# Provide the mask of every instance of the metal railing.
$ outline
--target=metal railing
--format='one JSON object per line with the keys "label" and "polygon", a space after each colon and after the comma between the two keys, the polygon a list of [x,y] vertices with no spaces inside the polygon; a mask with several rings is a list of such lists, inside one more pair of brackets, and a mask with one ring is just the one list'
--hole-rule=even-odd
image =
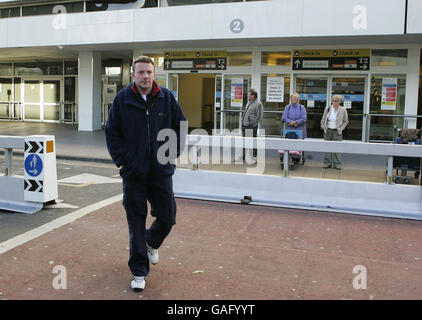
{"label": "metal railing", "polygon": [[[11,121],[23,121],[24,107],[24,103],[17,101],[0,101],[0,119]],[[58,102],[59,115],[59,119],[58,119],[60,123],[69,123],[73,124],[77,123],[77,115],[78,111],[76,102],[71,101]],[[1,111],[2,106],[4,113],[2,115]]]}
{"label": "metal railing", "polygon": [[102,124],[103,128],[105,126],[108,119],[109,111],[111,107],[112,103],[103,103],[102,106]]}
{"label": "metal railing", "polygon": [[18,101],[0,101],[0,107],[2,107],[5,109],[5,113],[2,115],[0,112],[0,119],[12,121],[22,121],[22,117],[23,111],[22,107],[23,107],[22,103]]}
{"label": "metal railing", "polygon": [[65,101],[60,103],[60,109],[59,107],[60,113],[59,115],[60,123],[68,123],[73,125],[74,124],[78,122],[78,108],[76,102],[72,101]]}
{"label": "metal railing", "polygon": [[[259,166],[260,161],[265,160],[265,150],[283,150],[284,156],[283,177],[289,177],[289,151],[295,150],[313,152],[321,152],[383,156],[387,157],[386,183],[393,184],[393,158],[398,156],[403,157],[411,157],[422,158],[422,145],[393,144],[352,141],[328,141],[316,139],[291,139],[264,137],[257,137],[257,138],[228,135],[215,136],[197,135],[188,135],[185,146],[192,149],[187,151],[192,154],[192,167],[195,171],[199,169],[199,155],[202,153],[200,148],[217,148],[221,147],[248,148],[256,147],[258,150],[257,161]],[[203,154],[210,154],[208,151]]]}
{"label": "metal railing", "polygon": [[4,176],[12,176],[13,174],[13,149],[24,149],[24,145],[25,137],[21,136],[6,136],[0,135],[0,149],[5,149],[5,165]]}

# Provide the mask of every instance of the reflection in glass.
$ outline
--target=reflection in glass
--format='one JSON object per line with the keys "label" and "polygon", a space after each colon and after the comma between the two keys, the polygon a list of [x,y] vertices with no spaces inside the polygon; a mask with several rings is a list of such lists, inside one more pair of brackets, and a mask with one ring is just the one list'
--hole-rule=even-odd
{"label": "reflection in glass", "polygon": [[407,62],[408,50],[406,49],[372,49],[371,62],[372,66],[406,66]]}
{"label": "reflection in glass", "polygon": [[323,138],[323,132],[320,127],[320,122],[325,108],[327,104],[327,85],[328,79],[324,77],[306,78],[296,77],[296,91],[300,96],[300,103],[305,106],[307,113],[307,134],[309,138]]}
{"label": "reflection in glass", "polygon": [[223,129],[228,129],[230,132],[236,129],[240,130],[240,125],[241,117],[242,113],[246,106],[248,101],[247,94],[250,89],[251,81],[251,75],[230,75],[224,77],[224,96],[223,100],[224,102],[223,125]]}
{"label": "reflection in glass", "polygon": [[287,52],[262,52],[261,55],[261,65],[266,66],[290,66],[291,64],[291,52],[289,51]]}
{"label": "reflection in glass", "polygon": [[332,83],[332,92],[331,97],[336,94],[343,96],[343,101],[342,105],[346,107],[348,113],[349,123],[343,133],[343,140],[362,140],[362,124],[364,100],[365,78],[350,78],[342,77],[340,78],[333,78]]}
{"label": "reflection in glass", "polygon": [[[371,116],[370,130],[369,135],[369,140],[393,141],[395,132],[394,133],[395,127],[399,128],[403,128],[404,122],[404,117],[393,117],[387,115],[404,115],[406,82],[406,75],[390,74],[386,75],[373,75],[370,80],[371,81],[370,114],[376,114],[379,116]],[[387,87],[383,86],[383,82],[390,82],[397,83],[397,86],[393,89],[395,96],[395,105],[390,105],[384,104],[382,101],[383,93],[386,94]],[[388,116],[380,116],[384,114]]]}
{"label": "reflection in glass", "polygon": [[43,82],[44,92],[44,120],[52,120],[59,121],[60,94],[60,80],[47,80]]}
{"label": "reflection in glass", "polygon": [[[261,92],[259,98],[263,104],[264,108],[264,114],[263,119],[261,123],[261,128],[265,129],[265,135],[273,135],[280,136],[281,132],[282,124],[281,122],[282,118],[282,112],[287,104],[289,103],[290,89],[290,76],[281,74],[262,74],[261,77]],[[284,93],[281,101],[275,102],[268,102],[267,93],[267,85],[268,79],[272,78],[278,79],[282,78],[284,82],[283,89]],[[276,86],[271,89],[282,89]]]}

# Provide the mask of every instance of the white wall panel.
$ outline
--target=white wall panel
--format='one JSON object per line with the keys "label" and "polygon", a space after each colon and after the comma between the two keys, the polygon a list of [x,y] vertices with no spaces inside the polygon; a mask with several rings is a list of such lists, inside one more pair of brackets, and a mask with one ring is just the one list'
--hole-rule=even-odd
{"label": "white wall panel", "polygon": [[134,41],[148,41],[183,40],[210,39],[211,37],[213,10],[210,10],[210,6],[197,6],[188,6],[166,7],[155,9],[142,9],[134,11]]}
{"label": "white wall panel", "polygon": [[407,33],[422,33],[422,1],[420,0],[408,0],[408,8],[407,29]]}
{"label": "white wall panel", "polygon": [[[85,44],[162,41],[253,38],[342,36],[367,35],[402,34],[404,30],[405,1],[399,0],[338,0],[280,0],[276,1],[265,1],[203,5],[137,9],[83,13],[74,13],[65,15],[65,28],[56,28],[58,15],[1,19],[0,28],[7,31],[0,36],[0,47],[8,47]],[[409,31],[419,32],[422,27],[420,16],[421,1],[409,0],[410,9]],[[366,10],[366,28],[355,29],[353,21],[359,13],[353,13],[353,10],[358,4]],[[244,26],[240,33],[233,32],[230,28],[230,23],[236,19],[241,19]]]}
{"label": "white wall panel", "polygon": [[[293,37],[302,35],[302,29],[301,16],[303,8],[303,0],[298,0],[294,1],[288,0],[283,0],[279,1],[271,1],[247,3],[242,3],[218,5],[212,7],[213,13],[212,28],[213,26],[213,39],[239,38],[281,37]],[[231,32],[230,23],[236,19],[242,20],[244,27],[242,31],[238,33]]]}
{"label": "white wall panel", "polygon": [[401,0],[391,0],[387,1],[383,0],[317,0],[304,0],[303,29],[303,36],[330,36],[353,35],[364,35],[403,34],[404,30],[405,12],[405,1]]}
{"label": "white wall panel", "polygon": [[7,39],[8,39],[7,35],[8,25],[7,20],[4,19],[0,19],[0,47],[7,47]]}
{"label": "white wall panel", "polygon": [[15,18],[7,19],[8,26],[7,27],[7,47],[33,46],[62,45],[65,40],[65,35],[66,29],[61,27],[60,23],[57,19],[59,15],[52,15],[50,16],[35,16],[20,18]]}
{"label": "white wall panel", "polygon": [[133,39],[133,20],[134,10],[119,10],[117,11],[89,13],[69,14],[67,19],[66,28],[66,44],[90,44],[103,43],[126,42],[131,42]]}

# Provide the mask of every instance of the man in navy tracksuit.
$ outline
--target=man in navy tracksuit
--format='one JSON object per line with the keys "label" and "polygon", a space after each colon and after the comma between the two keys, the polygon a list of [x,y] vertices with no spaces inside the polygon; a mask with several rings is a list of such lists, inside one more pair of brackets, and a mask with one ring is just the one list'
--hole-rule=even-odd
{"label": "man in navy tracksuit", "polygon": [[[149,272],[149,263],[158,264],[158,249],[172,228],[175,223],[176,211],[176,204],[173,193],[172,178],[175,168],[171,161],[163,162],[158,154],[163,147],[170,146],[165,155],[178,157],[184,144],[181,140],[181,122],[186,120],[182,110],[172,93],[168,89],[159,87],[155,81],[155,68],[152,60],[147,57],[140,57],[134,60],[132,76],[133,82],[117,94],[111,108],[105,130],[107,148],[116,166],[120,168],[120,174],[123,180],[123,204],[125,208],[129,228],[130,242],[130,256],[128,264],[133,276],[131,287],[138,292],[145,288],[145,279]],[[169,144],[170,136],[166,141],[158,137],[159,132],[164,129],[170,129],[177,135],[177,146]],[[147,200],[150,204],[152,216],[156,218],[150,227],[146,230]]]}

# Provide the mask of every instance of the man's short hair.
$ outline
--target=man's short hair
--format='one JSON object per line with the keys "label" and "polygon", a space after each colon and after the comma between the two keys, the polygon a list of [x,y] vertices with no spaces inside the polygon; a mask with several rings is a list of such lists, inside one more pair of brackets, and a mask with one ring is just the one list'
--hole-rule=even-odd
{"label": "man's short hair", "polygon": [[136,58],[135,58],[132,65],[132,69],[133,73],[135,69],[135,64],[140,62],[144,63],[148,63],[153,65],[153,66],[155,70],[155,67],[153,59],[147,56],[140,56]]}
{"label": "man's short hair", "polygon": [[249,93],[255,97],[255,100],[257,98],[258,94],[256,90],[255,89],[251,89],[250,88]]}

